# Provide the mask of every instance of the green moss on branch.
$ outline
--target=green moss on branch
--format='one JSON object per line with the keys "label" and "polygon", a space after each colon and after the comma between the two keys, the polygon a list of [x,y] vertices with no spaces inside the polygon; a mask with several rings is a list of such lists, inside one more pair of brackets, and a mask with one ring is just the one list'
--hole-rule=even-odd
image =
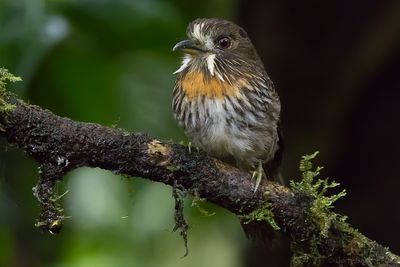
{"label": "green moss on branch", "polygon": [[[333,208],[333,203],[337,201],[340,198],[346,196],[346,190],[343,190],[336,194],[329,196],[326,195],[327,191],[338,186],[340,184],[333,181],[331,182],[327,179],[321,179],[317,178],[323,168],[319,166],[313,170],[312,160],[317,156],[319,152],[316,152],[312,154],[303,156],[299,168],[302,174],[302,178],[300,182],[291,181],[291,187],[294,193],[306,194],[312,198],[313,200],[310,210],[313,218],[320,228],[322,236],[326,237],[332,221],[337,218],[337,214],[328,211]],[[339,220],[345,220],[342,216]]]}
{"label": "green moss on branch", "polygon": [[[291,187],[293,192],[298,195],[306,195],[312,199],[308,209],[307,219],[316,227],[305,243],[296,241],[292,242],[292,248],[293,256],[291,265],[295,267],[300,266],[400,266],[400,258],[390,252],[385,248],[367,238],[349,225],[346,221],[347,217],[331,211],[334,202],[346,195],[346,191],[344,190],[330,196],[325,195],[327,191],[340,185],[335,182],[331,182],[326,179],[321,179],[317,178],[321,171],[322,167],[313,168],[312,160],[317,156],[318,152],[314,154],[303,156],[299,166],[302,173],[302,180],[298,182],[291,181]],[[388,262],[390,258],[390,264],[382,265],[383,262]],[[376,254],[377,249],[382,251]]]}
{"label": "green moss on branch", "polygon": [[16,105],[9,103],[10,94],[6,89],[7,84],[11,82],[12,83],[23,80],[19,77],[17,77],[11,74],[8,70],[4,68],[0,68],[0,113],[6,113],[14,109]]}
{"label": "green moss on branch", "polygon": [[248,214],[238,216],[242,223],[244,224],[248,224],[255,221],[268,223],[272,228],[272,229],[277,231],[281,229],[275,220],[273,210],[272,212],[272,207],[270,203],[266,202],[267,203],[260,208],[255,210]]}

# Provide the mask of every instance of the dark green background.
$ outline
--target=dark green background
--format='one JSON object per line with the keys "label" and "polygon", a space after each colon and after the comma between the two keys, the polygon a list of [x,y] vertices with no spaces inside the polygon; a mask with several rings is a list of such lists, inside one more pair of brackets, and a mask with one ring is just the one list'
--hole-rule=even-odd
{"label": "dark green background", "polygon": [[[220,0],[216,1],[118,0],[78,1],[68,0],[0,0],[0,66],[6,67],[25,80],[9,88],[23,99],[73,119],[144,132],[159,138],[179,142],[186,139],[173,119],[170,105],[174,78],[172,74],[180,65],[180,55],[172,53],[171,47],[184,37],[187,23],[197,17],[221,17],[234,20],[247,30],[281,96],[283,126],[286,145],[284,172],[287,178],[297,178],[297,163],[301,155],[318,150],[322,151],[317,163],[327,166],[323,175],[332,177],[348,190],[349,195],[337,204],[337,211],[350,216],[349,221],[362,232],[400,254],[399,211],[400,121],[400,1],[270,1]],[[189,256],[183,259],[184,250],[183,241],[173,230],[173,203],[170,187],[137,179],[126,179],[98,169],[81,169],[73,171],[59,187],[60,192],[69,191],[64,200],[65,213],[71,216],[60,235],[52,236],[33,227],[39,207],[31,192],[37,178],[37,164],[17,149],[7,145],[4,139],[0,140],[0,266],[141,266],[214,266],[218,267],[263,266],[287,266],[288,252],[277,253],[273,248],[268,255],[249,245],[240,228],[238,220],[226,211],[205,203],[200,205],[215,216],[205,216],[187,200],[186,214],[191,227],[189,234]]]}

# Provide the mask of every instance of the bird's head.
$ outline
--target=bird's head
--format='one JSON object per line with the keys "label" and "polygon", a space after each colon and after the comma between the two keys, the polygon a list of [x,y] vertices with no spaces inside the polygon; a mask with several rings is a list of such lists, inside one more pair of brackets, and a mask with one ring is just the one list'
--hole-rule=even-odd
{"label": "bird's head", "polygon": [[242,28],[232,22],[220,19],[197,19],[190,23],[187,29],[187,35],[188,39],[179,42],[173,47],[173,51],[182,51],[185,55],[182,65],[175,73],[183,72],[187,67],[200,69],[206,71],[212,76],[217,75],[222,77],[227,75],[228,70],[235,70],[239,71],[244,68],[250,68],[256,65],[260,65],[260,61],[256,51],[247,34]]}

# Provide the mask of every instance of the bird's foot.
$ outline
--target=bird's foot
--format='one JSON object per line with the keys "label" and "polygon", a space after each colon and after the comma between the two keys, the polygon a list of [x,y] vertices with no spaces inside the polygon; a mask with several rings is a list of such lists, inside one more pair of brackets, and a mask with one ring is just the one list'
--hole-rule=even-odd
{"label": "bird's foot", "polygon": [[191,149],[195,148],[196,152],[199,153],[200,151],[199,147],[193,145],[192,142],[189,141],[187,144],[187,146],[189,154],[191,154],[193,150]]}
{"label": "bird's foot", "polygon": [[256,192],[257,191],[262,179],[264,172],[262,167],[262,163],[260,162],[258,165],[257,169],[253,171],[252,176],[252,180],[255,179],[255,187],[254,192]]}
{"label": "bird's foot", "polygon": [[188,149],[190,155],[192,151],[192,149],[191,151],[192,148],[192,144],[189,140],[188,145]]}
{"label": "bird's foot", "polygon": [[187,144],[186,142],[182,140],[182,141],[179,142],[180,145],[187,146],[187,148],[190,155],[192,151],[192,143],[189,141]]}

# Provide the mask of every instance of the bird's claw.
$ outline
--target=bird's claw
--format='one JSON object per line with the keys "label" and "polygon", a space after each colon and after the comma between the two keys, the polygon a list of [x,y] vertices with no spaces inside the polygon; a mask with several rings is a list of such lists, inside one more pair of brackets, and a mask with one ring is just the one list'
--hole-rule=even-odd
{"label": "bird's claw", "polygon": [[193,146],[192,142],[189,141],[187,147],[188,147],[188,151],[190,155],[192,152],[192,148],[195,148],[197,153],[201,152],[200,151],[199,147],[195,146]]}
{"label": "bird's claw", "polygon": [[192,151],[191,152],[192,144],[189,140],[188,145],[188,151],[190,155]]}
{"label": "bird's claw", "polygon": [[263,172],[262,163],[259,163],[259,164],[256,170],[253,171],[252,176],[252,180],[255,179],[255,185],[254,194],[257,191],[260,184],[263,176]]}

